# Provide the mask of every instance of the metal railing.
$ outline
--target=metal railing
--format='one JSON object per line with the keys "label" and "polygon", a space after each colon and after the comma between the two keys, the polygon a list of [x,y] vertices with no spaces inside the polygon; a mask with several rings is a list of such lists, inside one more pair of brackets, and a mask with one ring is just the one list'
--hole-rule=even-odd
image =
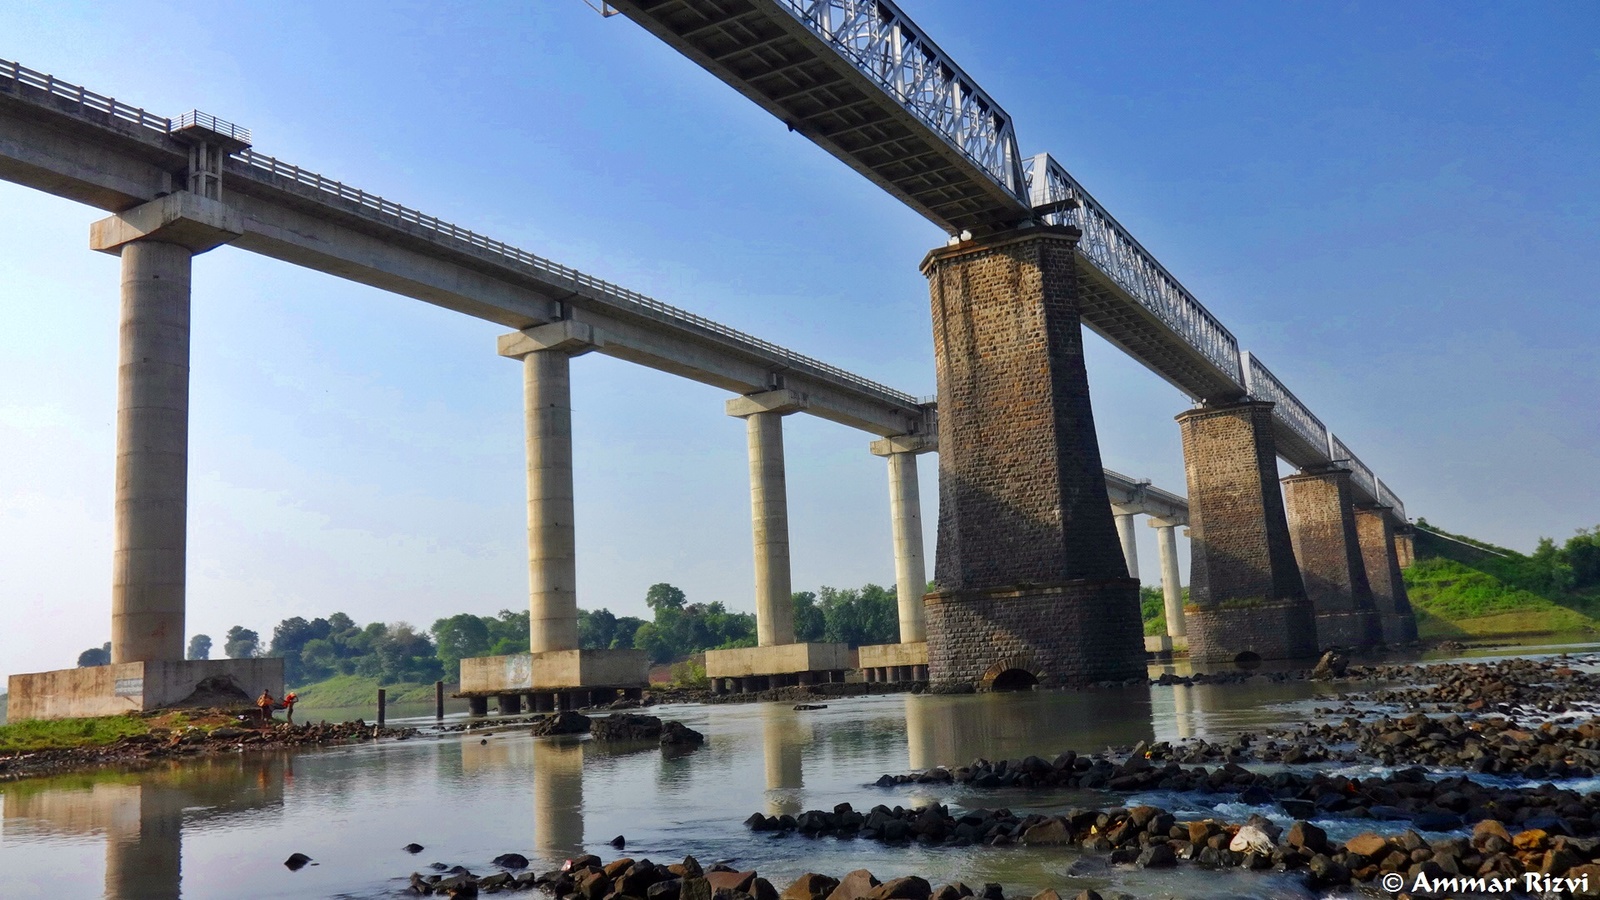
{"label": "metal railing", "polygon": [[191,110],[170,123],[169,131],[174,132],[193,127],[202,128],[247,145],[253,142],[249,129],[197,110]]}
{"label": "metal railing", "polygon": [[1376,479],[1377,499],[1380,505],[1389,507],[1393,510],[1393,514],[1399,521],[1404,522],[1408,521],[1405,512],[1404,503],[1388,487],[1381,479]]}
{"label": "metal railing", "polygon": [[1329,445],[1329,434],[1326,426],[1251,353],[1245,350],[1242,355],[1245,388],[1248,394],[1255,399],[1274,402],[1273,414],[1307,442],[1312,448],[1325,453]]}
{"label": "metal railing", "polygon": [[57,80],[54,76],[25,67],[16,62],[0,59],[0,78],[22,83],[76,103],[84,111],[93,111],[108,114],[112,117],[165,133],[170,131],[171,120],[148,112],[141,107],[136,107],[88,90],[80,86]]}
{"label": "metal railing", "polygon": [[1049,154],[1043,153],[1030,157],[1025,169],[1032,208],[1064,200],[1076,200],[1078,207],[1045,216],[1047,223],[1072,225],[1084,232],[1078,247],[1082,255],[1194,348],[1242,387],[1243,381],[1237,339]]}
{"label": "metal railing", "polygon": [[1372,471],[1338,438],[1330,433],[1328,446],[1330,462],[1352,470],[1352,482],[1374,500],[1379,500],[1376,479]]}
{"label": "metal railing", "polygon": [[969,159],[991,179],[1026,207],[1027,195],[1020,153],[1009,115],[889,0],[778,0],[776,2],[945,141]]}
{"label": "metal railing", "polygon": [[671,305],[454,224],[252,150],[244,150],[230,157],[257,170],[293,181],[355,205],[361,211],[376,219],[411,224],[502,258],[508,262],[534,270],[545,280],[553,280],[578,293],[659,321],[692,326],[782,361],[790,369],[849,383],[856,388],[875,393],[897,405],[916,406],[918,401],[914,396]]}
{"label": "metal railing", "polygon": [[[246,148],[229,157],[258,171],[282,177],[350,203],[374,219],[415,225],[438,235],[486,251],[514,264],[531,268],[546,278],[554,278],[575,292],[659,321],[691,326],[780,361],[786,368],[838,381],[879,396],[891,405],[913,407],[919,405],[917,397],[641,294],[351,186]],[[175,122],[10,61],[0,59],[0,79],[10,79],[76,102],[81,109],[97,111],[168,135],[174,130]],[[249,131],[195,110],[178,119],[176,128],[193,123],[249,140]]]}

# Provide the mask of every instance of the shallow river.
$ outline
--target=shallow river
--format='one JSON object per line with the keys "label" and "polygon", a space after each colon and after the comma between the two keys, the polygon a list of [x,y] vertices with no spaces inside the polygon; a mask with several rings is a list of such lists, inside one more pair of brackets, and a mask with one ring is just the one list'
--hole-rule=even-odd
{"label": "shallow river", "polygon": [[[624,834],[629,856],[672,862],[686,854],[758,870],[781,888],[807,870],[837,875],[863,866],[881,877],[918,873],[932,881],[1000,882],[1013,897],[1052,886],[1068,897],[1086,887],[1147,897],[1305,897],[1293,876],[1111,870],[1067,848],[887,847],[868,841],[753,835],[741,823],[751,813],[783,814],[849,802],[859,808],[930,803],[1036,811],[1154,801],[1178,812],[1188,808],[1180,798],[1108,796],[1084,792],[975,791],[956,787],[871,787],[885,773],[1075,749],[1088,752],[1144,740],[1229,737],[1241,731],[1303,724],[1340,692],[1338,686],[1255,681],[1242,685],[957,696],[894,695],[833,700],[823,710],[795,711],[789,704],[677,705],[649,710],[707,734],[703,749],[671,756],[652,746],[610,747],[581,738],[537,738],[515,730],[443,735],[298,753],[255,753],[193,760],[135,773],[107,772],[0,784],[0,896],[7,898],[399,897],[407,876],[435,861],[492,873],[491,858],[512,851],[526,854],[539,871],[583,850],[614,859],[611,838]],[[305,852],[317,862],[295,873],[281,864],[293,852]],[[1217,811],[1236,821],[1251,810],[1228,805]],[[412,841],[426,848],[414,857],[400,849]],[[1549,648],[1524,647],[1517,653],[1542,656]],[[1330,832],[1342,837],[1344,823],[1328,822]]]}

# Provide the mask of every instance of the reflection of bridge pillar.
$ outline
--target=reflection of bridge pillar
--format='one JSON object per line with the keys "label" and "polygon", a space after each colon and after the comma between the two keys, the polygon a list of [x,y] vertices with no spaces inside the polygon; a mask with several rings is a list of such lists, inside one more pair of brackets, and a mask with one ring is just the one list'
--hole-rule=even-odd
{"label": "reflection of bridge pillar", "polygon": [[1051,685],[1117,680],[1143,675],[1144,659],[1137,582],[1129,577],[1113,526],[1084,367],[1076,269],[1076,228],[1040,228],[991,239],[966,241],[930,252],[921,268],[930,281],[938,387],[941,498],[936,577],[939,590],[927,598],[930,679],[935,683],[987,685],[1006,670],[1019,669]]}
{"label": "reflection of bridge pillar", "polygon": [[1176,524],[1163,519],[1153,519],[1149,524],[1157,530],[1165,617],[1168,637],[1183,638],[1187,633],[1176,539]]}
{"label": "reflection of bridge pillar", "polygon": [[1355,509],[1355,520],[1360,546],[1386,644],[1397,646],[1412,643],[1418,640],[1416,620],[1407,595],[1397,551],[1397,536],[1394,532],[1389,507]]}
{"label": "reflection of bridge pillar", "polygon": [[112,827],[106,831],[105,897],[123,900],[168,900],[180,896],[183,798],[174,791],[139,788],[137,827]]}
{"label": "reflection of bridge pillar", "polygon": [[1290,659],[1314,656],[1318,644],[1311,610],[1294,556],[1278,481],[1270,402],[1249,401],[1223,406],[1199,408],[1179,415],[1187,477],[1192,561],[1188,623],[1190,659],[1198,663],[1232,662],[1248,653],[1263,659]]}
{"label": "reflection of bridge pillar", "polygon": [[1134,527],[1136,513],[1113,506],[1114,520],[1128,575],[1137,582],[1140,578],[1136,539]]}
{"label": "reflection of bridge pillar", "polygon": [[1315,617],[1319,648],[1340,647],[1363,649],[1381,643],[1382,635],[1357,537],[1355,519],[1351,501],[1351,471],[1345,468],[1333,468],[1320,471],[1305,472],[1282,479],[1287,518],[1296,559]]}
{"label": "reflection of bridge pillar", "polygon": [[215,200],[180,191],[93,224],[90,247],[121,257],[121,301],[112,589],[112,662],[183,661],[185,653],[185,578],[190,319],[192,257],[241,236],[242,216]]}
{"label": "reflection of bridge pillar", "polygon": [[576,741],[534,739],[532,743],[534,808],[534,848],[536,853],[547,860],[558,861],[581,853],[583,846],[583,743]]}
{"label": "reflection of bridge pillar", "polygon": [[803,757],[810,735],[801,729],[791,710],[778,705],[767,704],[762,707],[763,715],[762,730],[766,785],[767,814],[772,816],[793,815],[802,811],[800,790],[803,786]]}

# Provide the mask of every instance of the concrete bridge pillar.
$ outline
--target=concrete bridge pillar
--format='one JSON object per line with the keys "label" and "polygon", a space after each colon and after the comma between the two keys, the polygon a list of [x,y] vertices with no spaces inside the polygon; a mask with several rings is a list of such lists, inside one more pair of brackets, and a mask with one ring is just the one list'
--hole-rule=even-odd
{"label": "concrete bridge pillar", "polygon": [[1248,401],[1229,405],[1195,409],[1178,415],[1187,474],[1191,547],[1190,604],[1186,607],[1190,657],[1197,664],[1309,658],[1316,654],[1317,642],[1313,615],[1293,553],[1279,482],[1269,402]]}
{"label": "concrete bridge pillar", "polygon": [[900,643],[913,643],[926,641],[924,595],[928,587],[924,555],[916,454],[933,449],[936,443],[930,436],[906,435],[874,441],[870,447],[872,454],[888,458],[891,519],[895,558]]}
{"label": "concrete bridge pillar", "polygon": [[501,336],[498,353],[523,363],[527,489],[527,517],[531,653],[578,649],[572,440],[571,433],[570,358],[595,348],[591,328],[568,320]]}
{"label": "concrete bridge pillar", "polygon": [[1036,228],[987,239],[963,241],[931,252],[921,266],[930,283],[938,385],[940,502],[936,581],[939,590],[927,596],[928,667],[933,686],[1068,685],[1143,676],[1144,658],[1137,582],[1129,576],[1112,519],[1084,367],[1075,255],[1079,231],[1071,228]]}
{"label": "concrete bridge pillar", "polygon": [[1140,578],[1135,531],[1135,517],[1137,513],[1113,506],[1113,516],[1127,570],[1128,576],[1137,582]]}
{"label": "concrete bridge pillar", "polygon": [[1399,545],[1388,507],[1358,508],[1354,514],[1359,543],[1385,642],[1392,647],[1409,644],[1418,641],[1416,620],[1404,585],[1401,563],[1397,551]]}
{"label": "concrete bridge pillar", "polygon": [[1185,638],[1187,634],[1186,620],[1182,597],[1176,538],[1176,523],[1161,519],[1152,519],[1150,526],[1157,529],[1165,617],[1168,637]]}
{"label": "concrete bridge pillar", "polygon": [[1314,611],[1319,649],[1338,647],[1365,649],[1382,643],[1382,635],[1358,539],[1351,494],[1351,471],[1342,467],[1300,473],[1282,479],[1290,535],[1307,597]]}
{"label": "concrete bridge pillar", "polygon": [[795,643],[792,598],[783,437],[783,417],[806,407],[805,399],[794,391],[777,390],[727,400],[726,414],[745,419],[747,427],[755,572],[755,584],[758,645],[762,647]]}
{"label": "concrete bridge pillar", "polygon": [[184,661],[188,405],[192,257],[233,240],[243,234],[242,216],[219,202],[180,191],[93,224],[90,247],[121,257],[121,303],[116,444],[112,602],[112,663]]}

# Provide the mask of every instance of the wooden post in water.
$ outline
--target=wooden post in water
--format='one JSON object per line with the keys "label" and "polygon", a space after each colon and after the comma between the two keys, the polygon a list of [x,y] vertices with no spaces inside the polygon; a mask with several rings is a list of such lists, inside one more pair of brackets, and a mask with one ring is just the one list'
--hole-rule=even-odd
{"label": "wooden post in water", "polygon": [[386,689],[378,688],[377,705],[377,725],[381,728],[385,726],[386,712]]}
{"label": "wooden post in water", "polygon": [[443,681],[436,681],[435,686],[435,704],[436,720],[442,720],[445,714],[444,707],[444,702],[445,698]]}

